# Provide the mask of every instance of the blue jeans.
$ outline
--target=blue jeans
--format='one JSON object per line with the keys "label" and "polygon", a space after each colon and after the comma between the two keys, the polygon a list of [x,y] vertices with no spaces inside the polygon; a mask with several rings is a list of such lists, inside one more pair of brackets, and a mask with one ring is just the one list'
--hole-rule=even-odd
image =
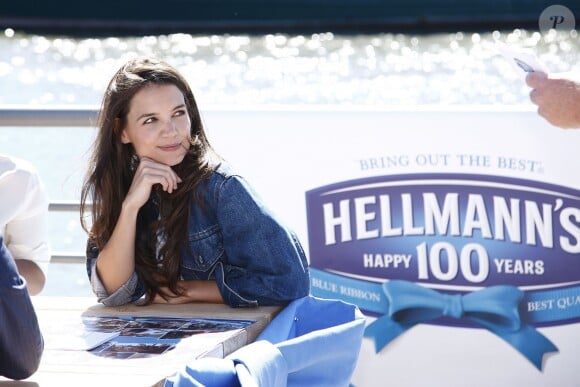
{"label": "blue jeans", "polygon": [[32,375],[38,368],[44,347],[42,335],[40,331],[36,314],[31,302],[25,280],[19,274],[14,260],[4,243],[2,236],[0,236],[0,375],[13,379],[24,379]]}

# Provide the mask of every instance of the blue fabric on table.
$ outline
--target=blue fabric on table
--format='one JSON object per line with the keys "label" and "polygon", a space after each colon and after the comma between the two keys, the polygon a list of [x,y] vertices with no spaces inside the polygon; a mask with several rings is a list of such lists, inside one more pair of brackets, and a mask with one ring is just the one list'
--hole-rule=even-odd
{"label": "blue fabric on table", "polygon": [[193,387],[213,386],[234,387],[241,387],[236,372],[233,362],[217,358],[203,358],[194,361],[177,374],[172,377],[165,382],[165,386]]}
{"label": "blue fabric on table", "polygon": [[348,386],[358,358],[366,320],[356,306],[339,300],[331,300],[308,296],[293,301],[281,311],[257,338],[255,342],[239,349],[223,359],[197,359],[167,380],[164,386],[171,387],[197,386],[218,387],[270,387],[327,386],[331,387]]}
{"label": "blue fabric on table", "polygon": [[281,387],[286,386],[286,380],[288,372],[287,364],[281,352],[273,344],[263,340],[260,340],[243,347],[225,358],[231,360],[235,363],[239,382],[241,386],[246,387],[262,386]]}

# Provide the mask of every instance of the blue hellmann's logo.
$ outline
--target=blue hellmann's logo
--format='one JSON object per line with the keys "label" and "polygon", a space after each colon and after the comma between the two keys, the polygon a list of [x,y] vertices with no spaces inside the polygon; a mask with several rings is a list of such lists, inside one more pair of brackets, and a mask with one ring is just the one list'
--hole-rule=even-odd
{"label": "blue hellmann's logo", "polygon": [[[374,177],[341,182],[306,192],[309,248],[312,271],[312,293],[317,296],[339,298],[355,303],[364,311],[377,314],[384,313],[389,303],[382,285],[390,280],[404,280],[449,294],[464,294],[497,285],[510,285],[524,291],[525,295],[518,306],[525,321],[539,325],[555,325],[580,320],[580,191],[562,186],[521,179],[496,176],[465,174],[407,174]],[[449,325],[457,325],[457,321],[448,321]]]}

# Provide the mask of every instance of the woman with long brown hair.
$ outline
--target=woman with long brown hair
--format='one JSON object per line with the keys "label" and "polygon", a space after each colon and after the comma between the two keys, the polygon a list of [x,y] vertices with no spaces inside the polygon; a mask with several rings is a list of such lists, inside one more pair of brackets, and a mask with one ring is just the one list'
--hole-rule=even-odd
{"label": "woman with long brown hair", "polygon": [[231,170],[212,148],[206,136],[193,94],[185,79],[176,69],[163,62],[150,58],[129,60],[119,69],[110,82],[104,96],[98,123],[98,132],[81,196],[81,223],[89,235],[87,246],[87,269],[91,284],[100,302],[109,305],[119,305],[136,301],[148,303],[224,302],[232,306],[280,305],[309,294],[309,281],[307,261],[303,250],[294,233],[283,226],[266,208],[245,180]]}

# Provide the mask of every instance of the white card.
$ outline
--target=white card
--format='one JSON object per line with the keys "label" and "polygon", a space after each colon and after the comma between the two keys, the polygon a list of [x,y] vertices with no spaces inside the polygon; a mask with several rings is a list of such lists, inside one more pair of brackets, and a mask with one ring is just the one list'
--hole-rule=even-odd
{"label": "white card", "polygon": [[506,58],[517,71],[532,72],[539,72],[548,73],[549,71],[545,65],[540,62],[536,56],[532,53],[520,51],[499,41],[496,41],[496,47],[499,53]]}

